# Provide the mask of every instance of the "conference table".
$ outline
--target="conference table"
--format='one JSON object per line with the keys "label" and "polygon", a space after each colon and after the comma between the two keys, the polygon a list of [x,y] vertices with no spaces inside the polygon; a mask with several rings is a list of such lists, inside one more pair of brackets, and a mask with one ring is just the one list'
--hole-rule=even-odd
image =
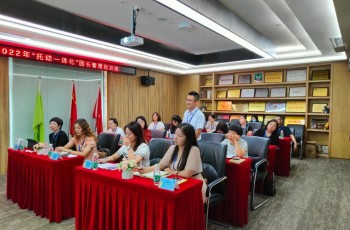
{"label": "conference table", "polygon": [[291,138],[289,137],[283,137],[285,138],[280,138],[279,141],[277,150],[276,159],[275,171],[276,175],[281,176],[289,177],[290,170],[291,150]]}
{"label": "conference table", "polygon": [[226,222],[230,224],[235,226],[242,227],[248,223],[248,201],[250,186],[250,176],[252,159],[246,157],[245,160],[239,164],[230,162],[230,159],[226,159],[226,168],[225,170],[227,178],[226,185],[226,198],[224,202],[217,206],[212,208],[210,212],[210,217],[214,219],[222,222]]}
{"label": "conference table", "polygon": [[95,170],[91,170],[80,167],[75,167],[75,203],[75,218],[77,230],[118,229],[137,229],[168,230],[177,229],[181,230],[186,229],[204,229],[205,223],[204,208],[201,189],[203,183],[201,180],[191,179],[179,185],[179,189],[172,191],[164,190],[153,185],[153,181],[150,179],[134,176],[134,178],[126,180],[121,178],[122,173],[118,170],[110,171],[102,169]]}
{"label": "conference table", "polygon": [[18,204],[21,209],[26,209],[33,210],[36,215],[43,217],[48,218],[50,222],[61,222],[62,220],[74,217],[74,167],[83,164],[84,158],[79,156],[74,158],[65,158],[57,160],[51,160],[48,156],[38,155],[34,152],[19,151],[12,149],[8,149],[7,187],[6,193],[7,198]]}

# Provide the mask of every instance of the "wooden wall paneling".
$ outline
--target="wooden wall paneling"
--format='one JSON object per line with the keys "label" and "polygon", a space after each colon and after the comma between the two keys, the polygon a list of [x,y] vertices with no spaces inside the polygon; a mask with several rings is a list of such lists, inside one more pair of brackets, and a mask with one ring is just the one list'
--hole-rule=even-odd
{"label": "wooden wall paneling", "polygon": [[344,62],[338,62],[333,64],[332,85],[332,101],[330,109],[332,114],[330,123],[331,127],[331,158],[337,158],[350,159],[350,128],[349,119],[350,97],[349,91],[350,85],[350,76],[348,64],[345,60]]}
{"label": "wooden wall paneling", "polygon": [[113,116],[117,117],[120,122],[120,126],[123,127],[129,122],[133,120],[140,115],[144,115],[149,125],[152,113],[156,111],[160,113],[164,122],[169,122],[172,115],[177,113],[178,110],[177,105],[177,83],[176,76],[164,73],[150,71],[150,76],[155,77],[155,85],[147,86],[142,86],[140,76],[148,75],[148,70],[137,69],[136,76],[124,75],[112,73],[108,73],[107,80],[107,117]]}
{"label": "wooden wall paneling", "polygon": [[9,87],[9,75],[8,62],[8,58],[0,57],[0,98],[1,96],[0,105],[0,109],[1,107],[0,114],[0,174],[5,174],[7,169],[7,158],[9,143]]}
{"label": "wooden wall paneling", "polygon": [[177,95],[178,101],[177,99],[178,106],[178,110],[177,114],[181,117],[183,117],[184,112],[187,108],[186,105],[185,100],[188,94],[188,92],[193,91],[197,91],[199,94],[199,74],[194,74],[192,75],[188,75],[178,76],[177,79],[178,91]]}

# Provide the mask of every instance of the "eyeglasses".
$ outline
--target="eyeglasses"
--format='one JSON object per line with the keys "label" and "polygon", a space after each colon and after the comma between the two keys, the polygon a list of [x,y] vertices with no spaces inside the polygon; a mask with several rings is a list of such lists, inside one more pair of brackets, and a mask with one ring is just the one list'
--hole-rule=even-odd
{"label": "eyeglasses", "polygon": [[189,102],[191,102],[195,100],[187,99],[185,100]]}

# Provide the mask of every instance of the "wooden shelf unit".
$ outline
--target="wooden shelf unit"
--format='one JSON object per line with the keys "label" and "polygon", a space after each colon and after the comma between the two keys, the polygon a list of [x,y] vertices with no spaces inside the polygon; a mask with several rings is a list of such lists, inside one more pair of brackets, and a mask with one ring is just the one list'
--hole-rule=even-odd
{"label": "wooden shelf unit", "polygon": [[[323,119],[328,120],[329,128],[331,128],[330,120],[331,116],[331,113],[312,112],[312,107],[314,103],[323,104],[328,104],[332,110],[331,100],[332,78],[332,72],[333,64],[321,64],[319,65],[306,65],[293,67],[281,68],[255,69],[254,70],[217,73],[208,74],[199,76],[200,82],[200,90],[207,90],[211,91],[211,98],[207,98],[201,99],[201,103],[211,103],[211,110],[206,110],[205,113],[210,113],[234,115],[238,115],[242,114],[251,115],[253,114],[267,116],[281,115],[288,116],[295,116],[302,117],[305,122],[305,141],[317,141],[318,144],[327,145],[330,151],[330,130],[316,129],[311,128],[313,121]],[[241,103],[258,102],[273,102],[286,103],[290,101],[296,102],[300,101],[305,103],[306,112],[268,112],[264,111],[258,112],[249,111],[245,112],[235,111],[217,111],[217,105],[218,101],[231,101],[235,104]],[[234,89],[239,89],[241,94],[241,89],[261,89],[266,87],[268,90],[268,97],[264,98],[260,97],[240,98],[242,97],[218,98],[217,95],[217,91],[226,91]],[[287,71],[292,71],[294,70],[302,70],[306,71],[306,78],[299,81],[287,81]],[[265,76],[267,72],[282,72],[282,82],[264,82]],[[290,89],[296,87],[305,87],[305,96],[296,97],[292,97],[289,95]],[[286,88],[286,93],[285,97],[270,97],[271,89],[275,88]],[[224,75],[233,75],[233,80],[232,84],[224,85],[219,85],[219,78]],[[321,96],[314,96],[313,93],[314,88],[324,88],[327,87],[328,91],[327,95]],[[238,83],[240,75],[247,75],[251,74],[250,83],[240,84]],[[316,71],[326,70],[330,73],[328,79],[318,79],[323,77],[316,76]],[[263,77],[262,82],[254,82],[254,73],[262,73]],[[209,81],[213,84],[209,86],[204,84]]]}

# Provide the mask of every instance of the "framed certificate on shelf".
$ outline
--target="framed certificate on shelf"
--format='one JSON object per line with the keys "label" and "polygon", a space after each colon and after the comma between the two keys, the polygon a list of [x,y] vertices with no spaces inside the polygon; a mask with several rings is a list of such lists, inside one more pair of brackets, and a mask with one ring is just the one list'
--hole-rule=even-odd
{"label": "framed certificate on shelf", "polygon": [[255,89],[241,89],[241,98],[254,98]]}
{"label": "framed certificate on shelf", "polygon": [[286,97],[286,88],[272,88],[270,93],[270,97]]}
{"label": "framed certificate on shelf", "polygon": [[306,87],[290,87],[289,92],[289,97],[305,97],[306,95]]}
{"label": "framed certificate on shelf", "polygon": [[232,106],[231,111],[234,112],[248,112],[248,103],[233,103]]}
{"label": "framed certificate on shelf", "polygon": [[287,101],[286,110],[286,112],[292,112],[301,113],[305,113],[306,111],[306,105],[305,101]]}
{"label": "framed certificate on shelf", "polygon": [[219,79],[218,85],[229,85],[233,84],[234,75],[222,75],[224,76],[220,76]]}
{"label": "framed certificate on shelf", "polygon": [[312,80],[329,80],[330,72],[330,70],[328,69],[324,70],[313,70],[312,73]]}
{"label": "framed certificate on shelf", "polygon": [[288,70],[287,73],[286,81],[289,82],[297,82],[306,81],[306,69],[301,69],[303,70]]}
{"label": "framed certificate on shelf", "polygon": [[289,124],[304,125],[305,125],[305,117],[303,116],[286,116],[284,120],[284,125],[287,126]]}
{"label": "framed certificate on shelf", "polygon": [[227,91],[225,90],[220,90],[222,91],[217,91],[216,97],[219,98],[226,98]]}
{"label": "framed certificate on shelf", "polygon": [[268,97],[269,89],[267,88],[258,88],[256,89],[255,90],[255,98],[266,98]]}
{"label": "framed certificate on shelf", "polygon": [[276,72],[265,72],[265,83],[279,83],[283,81],[283,71],[280,71]]}
{"label": "framed certificate on shelf", "polygon": [[240,96],[240,89],[231,89],[229,90],[228,90],[227,94],[227,98],[239,98]]}
{"label": "framed certificate on shelf", "polygon": [[315,87],[314,89],[313,87],[312,96],[317,97],[327,97],[328,95],[328,87]]}
{"label": "framed certificate on shelf", "polygon": [[217,106],[217,110],[220,111],[231,111],[232,103],[232,101],[218,101]]}
{"label": "framed certificate on shelf", "polygon": [[265,104],[266,106],[265,102],[250,102],[249,104],[248,111],[251,112],[264,112],[265,110]]}
{"label": "framed certificate on shelf", "polygon": [[267,102],[266,105],[266,110],[264,111],[269,112],[277,112],[275,113],[285,112],[286,108],[286,103],[284,102]]}
{"label": "framed certificate on shelf", "polygon": [[312,113],[322,113],[324,109],[324,107],[328,105],[327,103],[316,103],[312,104]]}
{"label": "framed certificate on shelf", "polygon": [[258,83],[263,82],[263,73],[261,72],[256,72],[258,73],[254,73],[254,82]]}
{"label": "framed certificate on shelf", "polygon": [[244,75],[239,75],[238,84],[250,84],[251,82],[251,76],[250,74],[246,74]]}

